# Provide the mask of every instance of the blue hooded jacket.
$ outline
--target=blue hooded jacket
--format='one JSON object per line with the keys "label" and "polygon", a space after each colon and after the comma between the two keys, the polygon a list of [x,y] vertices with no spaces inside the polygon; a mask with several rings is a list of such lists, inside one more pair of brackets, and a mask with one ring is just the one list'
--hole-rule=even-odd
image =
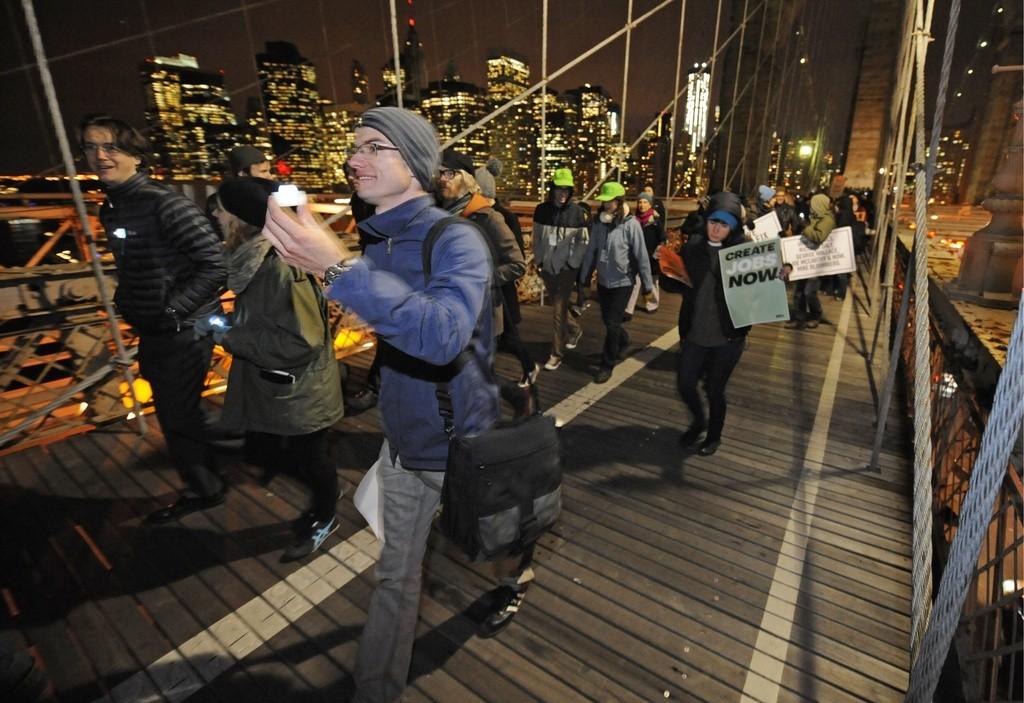
{"label": "blue hooded jacket", "polygon": [[[425,282],[422,259],[422,244],[432,225],[449,214],[433,205],[431,198],[423,195],[362,221],[359,228],[380,239],[369,244],[350,270],[335,280],[327,294],[375,328],[377,336],[399,352],[439,368],[453,361],[471,342],[476,361],[465,365],[449,383],[457,435],[476,434],[491,427],[500,414],[497,389],[482,372],[492,364],[493,342],[489,295],[492,266],[486,244],[472,224],[448,224],[432,249],[430,282]],[[406,469],[445,470],[449,443],[438,408],[435,381],[386,362],[382,365],[379,407],[386,438]]]}

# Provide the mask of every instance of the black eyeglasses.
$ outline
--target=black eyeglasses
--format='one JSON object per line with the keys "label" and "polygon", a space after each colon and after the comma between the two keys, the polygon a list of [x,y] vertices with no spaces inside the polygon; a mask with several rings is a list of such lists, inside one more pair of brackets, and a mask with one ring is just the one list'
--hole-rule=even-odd
{"label": "black eyeglasses", "polygon": [[440,178],[444,180],[450,180],[454,178],[456,174],[456,170],[443,168],[439,170]]}
{"label": "black eyeglasses", "polygon": [[367,157],[377,157],[380,151],[401,151],[398,147],[372,142],[368,142],[356,147],[351,148],[346,151],[347,158],[351,158],[357,155]]}

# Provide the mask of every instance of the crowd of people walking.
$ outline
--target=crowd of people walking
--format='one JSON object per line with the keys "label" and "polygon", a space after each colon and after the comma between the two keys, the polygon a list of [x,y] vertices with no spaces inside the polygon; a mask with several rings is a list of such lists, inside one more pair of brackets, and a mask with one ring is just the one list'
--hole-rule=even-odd
{"label": "crowd of people walking", "polygon": [[[667,210],[649,186],[631,196],[622,182],[603,182],[594,209],[577,199],[576,175],[566,167],[552,171],[545,200],[535,207],[528,241],[516,217],[496,197],[503,164],[494,159],[480,165],[455,149],[440,150],[434,126],[415,112],[380,106],[363,113],[346,165],[362,247],[352,251],[302,203],[294,209],[280,203],[266,156],[249,146],[237,149],[207,214],[147,174],[148,144],[132,126],[108,116],[90,115],[79,125],[79,145],[108,195],[100,216],[118,267],[117,309],[140,334],[140,373],[152,383],[157,416],[184,489],[179,499],[149,516],[152,523],[163,523],[223,503],[227,485],[205,440],[211,429],[200,396],[215,343],[234,357],[219,430],[243,436],[246,460],[262,469],[267,480],[280,471],[292,474],[310,487],[310,510],[294,522],[295,538],[281,558],[292,561],[311,555],[337,528],[338,475],[329,455],[328,432],[344,412],[377,406],[384,437],[378,459],[384,540],[355,670],[356,701],[397,700],[408,677],[428,534],[440,503],[451,436],[483,432],[500,419],[504,397],[516,418],[537,413],[536,386],[580,346],[586,295],[594,284],[605,339],[591,371],[594,384],[607,383],[630,350],[629,322],[636,312],[656,313],[672,290],[681,291],[677,386],[690,420],[678,440],[701,456],[714,455],[724,439],[727,382],[743,355],[750,327],[734,327],[725,302],[718,250],[746,241],[753,218],[775,211],[782,236],[803,237],[811,247],[822,245],[837,226],[853,228],[856,249],[866,247],[865,211],[856,195],[810,197],[806,210],[789,192],[760,186],[749,200],[725,191],[705,198],[681,225],[682,247],[669,245]],[[372,325],[379,344],[365,389],[344,399],[326,310],[331,299]],[[495,563],[495,584],[477,634],[496,636],[520,610],[532,579],[532,543]],[[516,282],[534,266],[551,309],[550,345],[546,362],[536,361],[517,330],[521,319]],[[848,293],[845,274],[831,280],[803,279],[794,284],[791,328],[812,329],[821,324],[821,287],[840,300]],[[493,371],[497,351],[513,354],[520,368],[514,379],[500,379]],[[234,293],[233,311],[226,315],[219,299],[225,289]],[[439,405],[439,380],[450,398],[450,420]]]}

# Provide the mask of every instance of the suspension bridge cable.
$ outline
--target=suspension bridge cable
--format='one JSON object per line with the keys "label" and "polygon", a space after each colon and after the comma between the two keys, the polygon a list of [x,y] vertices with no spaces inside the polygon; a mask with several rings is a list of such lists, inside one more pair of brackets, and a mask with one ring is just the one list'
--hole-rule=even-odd
{"label": "suspension bridge cable", "polygon": [[627,112],[628,86],[628,81],[631,41],[631,24],[633,8],[633,0],[628,0],[627,7],[627,29],[625,42],[623,75],[622,102],[620,113],[620,125],[619,136],[616,153],[616,161],[611,173],[616,174],[620,172],[621,165],[619,160],[627,156],[620,151],[625,139],[625,128]]}
{"label": "suspension bridge cable", "polygon": [[915,26],[916,54],[915,118],[914,122],[916,154],[915,179],[915,265],[914,294],[915,304],[914,327],[914,492],[914,508],[911,649],[911,661],[915,659],[931,610],[932,584],[932,527],[933,521],[931,480],[933,476],[931,378],[930,313],[927,257],[928,253],[927,182],[925,127],[925,71],[934,0],[928,0],[926,11],[923,0],[917,0],[918,19]]}
{"label": "suspension bridge cable", "polygon": [[[761,135],[758,154],[757,173],[766,175],[770,167],[770,151],[766,153],[767,133],[767,117],[770,110],[770,102],[766,109],[762,111],[762,115],[760,131]],[[770,101],[773,92],[775,76],[775,61],[778,50],[783,3],[779,1],[776,23],[769,68],[769,78],[767,92]],[[768,165],[764,164],[763,160],[768,154]],[[778,182],[766,177],[767,182],[772,183]],[[764,12],[767,12],[767,4]]]}
{"label": "suspension bridge cable", "polygon": [[[736,107],[737,94],[740,76],[742,71],[743,55],[743,44],[745,39],[746,27],[746,22],[741,29],[739,45],[736,48],[736,56],[735,69],[731,102],[732,107]],[[726,175],[731,156],[732,139],[734,131],[735,120],[733,116],[736,110],[730,110],[729,125],[728,134],[726,142],[726,152],[725,159],[723,163],[723,175]],[[743,15],[746,16],[749,3],[749,0],[744,0],[744,4]],[[722,186],[727,190],[730,184],[727,177]]]}
{"label": "suspension bridge cable", "polygon": [[[261,0],[254,2],[244,2],[238,7],[210,13],[181,22],[165,25],[156,29],[131,34],[111,41],[94,44],[47,58],[50,64],[76,57],[89,53],[106,49],[147,38],[147,34],[156,35],[181,29],[212,20],[219,19],[249,9],[253,9],[285,1],[286,0]],[[37,68],[39,62],[32,62],[0,71],[0,77]]]}
{"label": "suspension bridge cable", "polygon": [[671,200],[671,193],[676,151],[676,136],[678,129],[679,84],[680,80],[683,53],[685,21],[687,2],[682,0],[681,5],[676,68],[673,93],[675,97],[672,102],[672,114],[670,126],[670,150],[666,183],[665,198]]}
{"label": "suspension bridge cable", "polygon": [[[912,94],[913,60],[914,54],[912,41],[904,41],[905,54],[900,82],[900,105],[896,138],[889,161],[892,174],[891,186],[886,193],[886,205],[876,237],[876,267],[879,272],[883,260],[888,262],[881,295],[877,296],[879,311],[888,310],[892,300],[895,269],[896,246],[898,238],[895,223],[897,212],[902,200],[912,144],[911,133],[915,117],[916,103],[911,101]],[[868,359],[873,360],[879,339],[888,322],[888,316],[878,313]],[[912,5],[908,5],[905,37],[910,37],[914,14]]]}
{"label": "suspension bridge cable", "polygon": [[403,101],[404,85],[400,59],[399,41],[397,25],[397,13],[395,0],[389,0],[390,18],[392,41],[392,45],[394,56],[393,61],[394,65],[396,86],[395,88],[397,105],[400,109],[404,107]]}
{"label": "suspension bridge cable", "polygon": [[548,0],[543,0],[542,17],[542,57],[541,76],[545,83],[541,90],[541,140],[540,181],[539,192],[547,181],[546,176],[546,158],[547,136],[546,122],[547,104],[547,63],[548,41],[548,27],[549,9]]}
{"label": "suspension bridge cable", "polygon": [[140,432],[146,433],[147,424],[134,389],[134,375],[132,371],[130,358],[125,348],[113,303],[109,293],[80,186],[76,176],[74,161],[64,127],[64,123],[34,10],[32,0],[21,0],[22,5],[51,118],[65,166],[77,214],[81,223],[83,236],[87,244],[90,263],[96,283],[98,295],[106,315],[115,351],[115,357],[122,370],[122,376],[127,384]]}
{"label": "suspension bridge cable", "polygon": [[[710,67],[708,88],[709,104],[711,95],[714,93],[719,34],[721,22],[722,4],[722,0],[718,0],[717,6],[712,58],[710,62]],[[703,156],[706,152],[706,146],[707,142],[702,139],[707,136],[707,129],[705,123],[704,134],[701,135],[703,144],[705,145],[701,152],[701,157],[698,161],[697,168],[697,186],[699,191],[707,191],[704,176],[704,160]]]}
{"label": "suspension bridge cable", "polygon": [[[586,51],[562,66],[554,72],[518,94],[442,144],[442,149],[453,145],[509,109],[518,101],[531,95],[622,36],[630,28],[622,27]],[[632,22],[630,27],[636,27],[669,5],[673,4],[677,0],[664,0],[649,11]]]}
{"label": "suspension bridge cable", "polygon": [[[762,54],[764,36],[768,21],[768,4],[764,3],[763,10],[755,64],[754,79],[755,84],[759,84],[759,77],[760,69],[764,61]],[[749,153],[750,133],[753,122],[753,99],[751,99],[750,106],[748,110],[747,123],[744,138],[744,144],[742,152],[742,157],[739,162],[737,167],[737,171],[745,165]]]}
{"label": "suspension bridge cable", "polygon": [[[640,136],[624,151],[628,152],[632,152],[643,138],[646,133],[660,120],[661,113],[665,112],[688,90],[688,84],[676,95],[666,105],[662,110],[657,113],[655,118],[645,129],[640,132]],[[709,57],[709,61],[714,59],[737,35],[740,31],[740,27],[737,27],[723,43],[719,49]],[[601,179],[583,196],[584,200],[589,199],[597,190],[600,186],[609,177],[607,175]],[[765,4],[767,0],[761,0],[755,8],[747,15],[743,19],[741,25],[747,23],[750,17],[759,10],[761,6]],[[726,119],[723,119],[714,133],[712,139],[719,134]],[[752,85],[749,79],[742,93],[745,94],[746,90]],[[678,188],[676,193],[668,199],[674,198],[678,192]]]}

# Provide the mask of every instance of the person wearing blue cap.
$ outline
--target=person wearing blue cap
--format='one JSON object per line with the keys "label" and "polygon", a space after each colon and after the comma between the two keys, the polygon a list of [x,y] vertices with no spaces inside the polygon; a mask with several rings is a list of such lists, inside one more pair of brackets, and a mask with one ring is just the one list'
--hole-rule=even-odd
{"label": "person wearing blue cap", "polygon": [[[680,349],[677,382],[681,398],[691,414],[691,424],[679,439],[683,447],[693,446],[704,437],[698,449],[699,456],[713,455],[720,446],[726,411],[726,385],[742,354],[749,327],[736,328],[733,324],[726,304],[718,254],[722,247],[745,242],[742,205],[738,196],[731,193],[721,193],[711,198],[703,230],[691,236],[680,252],[693,287],[684,291],[679,316]],[[697,385],[702,379],[708,400],[708,411],[706,415]]]}

